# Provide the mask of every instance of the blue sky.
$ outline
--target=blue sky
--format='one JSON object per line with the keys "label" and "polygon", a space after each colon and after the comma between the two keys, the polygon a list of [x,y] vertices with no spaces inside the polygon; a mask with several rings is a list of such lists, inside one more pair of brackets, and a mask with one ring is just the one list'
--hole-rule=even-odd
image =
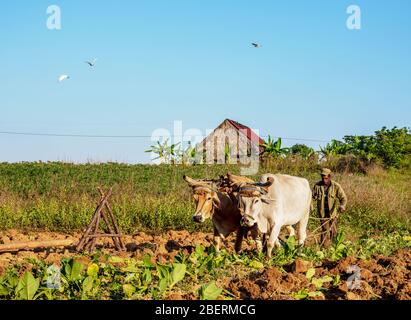
{"label": "blue sky", "polygon": [[[259,130],[262,135],[328,140],[350,134],[370,134],[384,126],[411,126],[411,1],[256,1],[234,0],[74,1],[42,1],[4,0],[0,5],[0,131],[110,135],[150,135],[157,128],[172,129],[174,120],[183,120],[183,129],[196,128],[202,131],[213,128],[226,118],[231,118]],[[147,162],[150,156],[144,152],[151,143],[150,138],[81,138],[17,136],[0,134],[0,161],[16,162],[41,160]],[[363,25],[360,31],[346,29],[347,7],[351,4],[360,5]],[[62,16],[62,30],[46,29],[47,7],[53,4],[60,5]],[[98,57],[96,68],[90,69],[83,61]],[[56,79],[62,74],[69,74],[72,78],[60,84]],[[262,48],[252,48],[251,42],[262,43]],[[309,142],[317,148],[320,142]],[[287,145],[298,141],[285,140]]]}

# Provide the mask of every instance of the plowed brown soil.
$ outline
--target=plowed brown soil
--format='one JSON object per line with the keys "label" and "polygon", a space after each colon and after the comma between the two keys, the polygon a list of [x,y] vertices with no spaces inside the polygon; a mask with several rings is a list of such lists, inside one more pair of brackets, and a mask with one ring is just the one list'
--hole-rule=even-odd
{"label": "plowed brown soil", "polygon": [[[326,275],[340,275],[341,279],[340,284],[325,283],[321,294],[313,299],[347,299],[351,300],[362,299],[398,299],[407,300],[411,299],[411,249],[403,249],[388,257],[384,256],[375,256],[369,260],[363,260],[353,257],[349,257],[336,262],[324,260],[321,265],[315,267],[315,277],[322,277]],[[312,264],[298,259],[293,264],[280,268],[272,267],[259,271],[250,271],[245,275],[219,278],[219,284],[232,293],[239,299],[293,299],[296,292],[303,289],[311,292],[316,291],[315,286],[306,278],[305,273]],[[190,253],[198,243],[208,247],[212,242],[212,233],[191,233],[187,231],[170,231],[162,234],[150,234],[141,232],[124,238],[128,251],[116,255],[127,257],[141,258],[146,252],[152,254],[156,260],[164,262],[172,259],[180,249]],[[27,267],[27,258],[34,258],[58,264],[63,256],[67,257],[78,256],[73,247],[60,249],[52,248],[43,248],[33,251],[21,251],[13,253],[0,253],[0,275],[10,266],[20,265],[22,269]],[[46,240],[57,239],[72,239],[76,242],[80,239],[81,234],[66,234],[46,232],[23,232],[15,230],[0,231],[0,244],[18,241]],[[356,289],[350,289],[347,282],[352,274],[349,269],[351,265],[359,268],[359,277]],[[98,247],[109,253],[114,253],[111,238],[97,240]],[[227,249],[232,250],[234,237],[229,237]],[[250,251],[254,246],[244,241],[243,248]],[[179,297],[185,299],[195,298],[188,294]],[[87,261],[87,255],[79,258]]]}
{"label": "plowed brown soil", "polygon": [[[388,299],[411,300],[411,249],[403,249],[388,257],[376,256],[369,260],[363,260],[352,257],[346,258],[337,262],[324,261],[321,266],[315,267],[315,277],[322,277],[326,275],[340,275],[341,279],[339,286],[334,286],[330,283],[325,283],[323,287],[328,290],[322,290],[322,294],[315,299],[342,299],[355,300]],[[291,272],[281,271],[277,268],[269,268],[257,274],[250,274],[246,279],[233,278],[228,285],[229,290],[242,299],[293,299],[293,293],[303,289],[313,292],[317,290],[306,277],[304,272],[292,271],[295,263],[293,265],[284,267]],[[353,274],[349,266],[357,266],[359,271],[357,285],[350,289],[347,281]]]}

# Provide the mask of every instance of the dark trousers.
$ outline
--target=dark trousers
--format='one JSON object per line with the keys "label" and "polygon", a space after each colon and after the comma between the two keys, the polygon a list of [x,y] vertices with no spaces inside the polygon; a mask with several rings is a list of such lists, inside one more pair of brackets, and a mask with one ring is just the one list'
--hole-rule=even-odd
{"label": "dark trousers", "polygon": [[[333,239],[337,234],[337,222],[334,218],[333,220],[329,220],[322,221],[322,225],[321,242],[324,246],[329,246],[331,243]],[[329,219],[330,217],[330,212],[327,210],[325,210],[325,214],[324,219]]]}

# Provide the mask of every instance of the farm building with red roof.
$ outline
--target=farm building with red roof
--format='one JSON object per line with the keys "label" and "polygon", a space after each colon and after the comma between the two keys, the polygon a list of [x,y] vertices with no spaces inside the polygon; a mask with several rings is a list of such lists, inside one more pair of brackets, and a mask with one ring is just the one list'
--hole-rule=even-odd
{"label": "farm building with red roof", "polygon": [[204,163],[212,164],[217,163],[223,164],[226,163],[238,163],[242,157],[258,157],[262,151],[262,145],[266,142],[250,128],[236,121],[229,119],[225,119],[222,123],[213,130],[197,147],[198,151],[203,154],[203,159]]}

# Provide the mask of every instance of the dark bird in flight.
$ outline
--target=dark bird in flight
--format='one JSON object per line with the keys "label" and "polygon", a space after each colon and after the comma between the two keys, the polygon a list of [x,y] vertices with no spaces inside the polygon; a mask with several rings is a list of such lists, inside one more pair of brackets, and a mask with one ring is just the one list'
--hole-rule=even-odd
{"label": "dark bird in flight", "polygon": [[87,63],[90,67],[94,67],[97,60],[98,59],[94,59],[91,61],[85,61],[85,63]]}

